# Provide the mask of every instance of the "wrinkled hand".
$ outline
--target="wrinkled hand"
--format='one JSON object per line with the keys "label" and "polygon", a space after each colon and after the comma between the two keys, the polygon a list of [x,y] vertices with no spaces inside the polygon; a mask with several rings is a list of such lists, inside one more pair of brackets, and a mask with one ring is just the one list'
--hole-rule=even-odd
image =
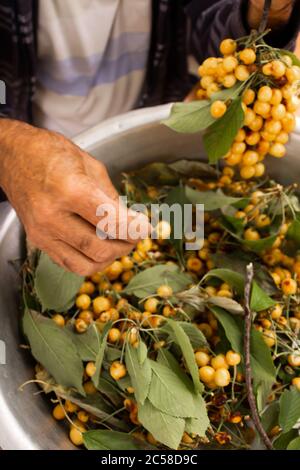
{"label": "wrinkled hand", "polygon": [[[271,28],[278,28],[282,26],[288,22],[293,9],[293,0],[272,0],[268,22],[267,26]],[[257,29],[261,21],[264,4],[264,0],[249,0],[248,9],[248,13],[247,18],[249,27],[253,29]]]}
{"label": "wrinkled hand", "polygon": [[24,225],[28,239],[35,246],[48,253],[53,260],[68,270],[85,276],[101,270],[117,257],[127,254],[133,247],[137,240],[101,240],[96,235],[96,226],[99,221],[95,211],[100,204],[112,204],[121,220],[129,222],[137,216],[141,229],[141,238],[145,238],[149,232],[149,225],[146,217],[119,206],[117,192],[113,186],[104,166],[60,134],[35,128],[17,121],[4,120],[0,121],[0,183]]}

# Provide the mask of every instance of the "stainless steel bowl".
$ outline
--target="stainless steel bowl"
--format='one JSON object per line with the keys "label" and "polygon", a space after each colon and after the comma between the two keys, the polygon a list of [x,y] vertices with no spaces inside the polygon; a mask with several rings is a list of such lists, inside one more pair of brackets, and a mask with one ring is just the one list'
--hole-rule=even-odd
{"label": "stainless steel bowl", "polygon": [[[68,449],[73,448],[66,437],[64,428],[52,419],[48,401],[38,393],[38,389],[33,383],[22,392],[18,390],[21,384],[33,377],[33,362],[30,357],[30,353],[20,347],[22,336],[19,329],[20,311],[19,307],[20,291],[20,281],[18,271],[19,262],[24,256],[24,235],[22,227],[14,211],[8,203],[2,203],[0,207],[0,338],[6,344],[6,365],[0,365],[0,447],[7,450],[18,449],[32,450],[37,449]],[[194,135],[186,135],[176,134],[159,123],[168,116],[170,106],[166,105],[132,112],[109,120],[93,128],[74,139],[77,144],[107,165],[109,171],[113,178],[122,171],[141,166],[152,161],[172,161],[182,158],[197,159],[205,157],[200,134]],[[283,159],[269,159],[271,174],[280,181],[285,183],[298,181],[300,176],[299,154],[300,150],[300,121],[288,145],[288,156]]]}

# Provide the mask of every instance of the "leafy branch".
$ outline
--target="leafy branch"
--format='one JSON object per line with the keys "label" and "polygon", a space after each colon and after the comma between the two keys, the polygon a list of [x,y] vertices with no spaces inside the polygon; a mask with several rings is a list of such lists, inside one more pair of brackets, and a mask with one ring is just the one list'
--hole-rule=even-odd
{"label": "leafy branch", "polygon": [[247,274],[244,291],[245,301],[245,307],[244,305],[245,313],[244,336],[244,346],[245,368],[245,378],[247,390],[247,395],[253,421],[255,426],[267,449],[274,450],[271,442],[261,423],[256,404],[256,402],[252,384],[252,378],[251,355],[250,347],[252,322],[252,314],[250,306],[251,290],[252,283],[254,275],[253,268],[253,264],[249,263],[247,266]]}

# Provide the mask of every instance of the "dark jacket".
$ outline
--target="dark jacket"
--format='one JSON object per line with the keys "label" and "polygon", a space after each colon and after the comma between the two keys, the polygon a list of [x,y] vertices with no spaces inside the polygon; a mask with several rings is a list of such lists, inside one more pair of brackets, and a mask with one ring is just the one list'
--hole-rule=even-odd
{"label": "dark jacket", "polygon": [[[152,34],[145,81],[141,95],[139,106],[146,106],[181,100],[189,90],[192,84],[192,78],[188,75],[187,58],[189,53],[193,53],[199,62],[211,55],[218,55],[218,45],[225,36],[235,38],[249,34],[245,19],[247,4],[247,0],[152,0]],[[32,116],[31,110],[36,81],[38,0],[0,0],[0,79],[6,83],[7,91],[6,105],[0,105],[0,115],[31,122]],[[269,42],[281,47],[293,49],[300,22],[299,1],[297,0],[290,22],[284,29],[269,37]]]}

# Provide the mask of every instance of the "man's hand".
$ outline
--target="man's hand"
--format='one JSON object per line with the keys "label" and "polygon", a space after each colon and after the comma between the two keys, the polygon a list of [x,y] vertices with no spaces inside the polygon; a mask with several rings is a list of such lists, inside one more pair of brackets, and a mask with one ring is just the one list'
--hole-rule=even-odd
{"label": "man's hand", "polygon": [[118,194],[112,184],[104,166],[60,134],[35,128],[21,122],[2,119],[0,123],[0,184],[24,225],[29,241],[35,246],[48,253],[51,258],[66,269],[83,275],[87,275],[101,270],[117,257],[127,254],[134,246],[135,240],[100,240],[96,235],[96,226],[100,219],[96,215],[96,209],[101,204],[112,204],[123,221],[138,217],[143,231],[141,237],[145,238],[149,233],[148,219],[144,216],[120,207],[118,203]]}
{"label": "man's hand", "polygon": [[[276,29],[281,27],[288,22],[293,8],[293,0],[272,0],[269,17],[268,21],[267,26],[273,29]],[[257,29],[260,23],[262,16],[264,4],[264,0],[249,0],[248,9],[248,13],[247,18],[248,24],[251,29]]]}

